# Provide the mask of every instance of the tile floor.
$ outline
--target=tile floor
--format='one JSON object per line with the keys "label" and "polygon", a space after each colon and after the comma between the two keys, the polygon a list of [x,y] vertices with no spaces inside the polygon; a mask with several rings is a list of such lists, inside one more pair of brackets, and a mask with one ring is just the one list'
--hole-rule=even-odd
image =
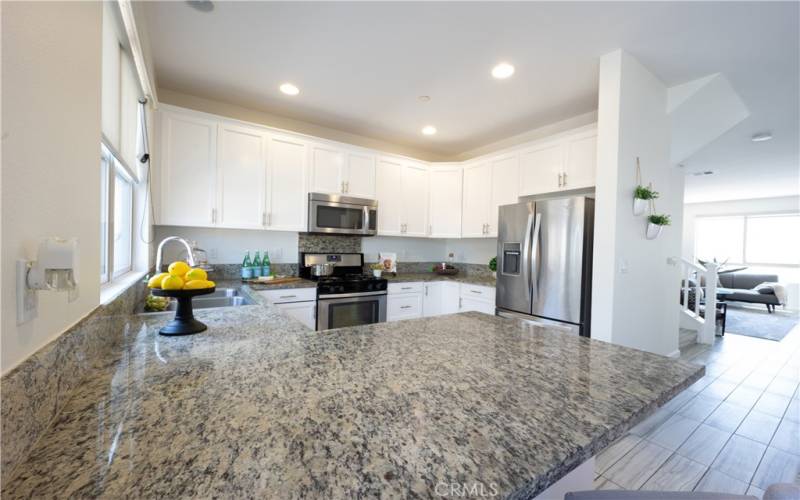
{"label": "tile floor", "polygon": [[597,456],[595,489],[623,489],[701,491],[750,494],[760,498],[769,485],[779,482],[800,482],[800,338],[800,325],[780,342],[730,334],[718,339],[713,346],[695,345],[687,349],[680,358],[706,365],[706,375]]}

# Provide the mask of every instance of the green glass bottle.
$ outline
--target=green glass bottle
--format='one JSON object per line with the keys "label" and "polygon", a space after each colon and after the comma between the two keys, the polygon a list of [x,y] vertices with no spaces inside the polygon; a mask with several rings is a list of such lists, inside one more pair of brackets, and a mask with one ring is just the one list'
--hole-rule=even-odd
{"label": "green glass bottle", "polygon": [[246,254],[242,264],[241,271],[241,277],[243,281],[249,279],[253,279],[253,274],[252,263],[250,258],[250,254],[249,250]]}
{"label": "green glass bottle", "polygon": [[257,250],[255,253],[254,259],[252,263],[253,273],[253,278],[257,278],[262,276],[262,262],[260,256],[260,254]]}
{"label": "green glass bottle", "polygon": [[264,251],[263,258],[261,262],[262,270],[262,276],[269,276],[272,274],[271,269],[271,265],[268,253],[267,251]]}

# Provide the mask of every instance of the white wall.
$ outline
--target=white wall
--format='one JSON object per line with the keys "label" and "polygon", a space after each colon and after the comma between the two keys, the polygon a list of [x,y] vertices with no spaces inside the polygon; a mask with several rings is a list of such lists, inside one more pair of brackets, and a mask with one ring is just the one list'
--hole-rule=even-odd
{"label": "white wall", "polygon": [[479,264],[488,265],[489,260],[497,255],[497,238],[467,238],[465,239],[447,239],[446,253],[454,252],[455,262],[474,264]]}
{"label": "white wall", "polygon": [[[2,302],[1,369],[4,374],[91,311],[99,302],[100,198],[99,168],[102,4],[97,2],[4,2],[2,10],[2,246]],[[78,238],[80,247],[80,298],[69,304],[65,293],[39,292],[39,318],[20,326],[16,325],[15,260],[33,258],[41,238],[55,235]]]}
{"label": "white wall", "polygon": [[[748,199],[701,203],[689,203],[684,205],[682,256],[689,260],[694,260],[695,221],[698,216],[713,216],[796,212],[800,211],[800,196],[787,196],[783,197]],[[750,267],[747,271],[752,273],[777,274],[781,283],[787,287],[787,308],[793,310],[800,310],[800,269],[796,268],[760,266],[762,267]]]}
{"label": "white wall", "polygon": [[[196,241],[199,247],[207,251],[210,264],[228,264],[241,263],[247,250],[251,252],[251,256],[256,251],[263,252],[268,250],[271,263],[296,263],[298,259],[298,233],[294,232],[189,227],[167,226],[156,226],[154,245],[158,245],[160,241],[169,236],[179,236],[191,241]],[[177,259],[182,249],[181,245],[174,243],[169,243],[164,249],[164,262],[168,263]]]}
{"label": "white wall", "polygon": [[[667,259],[680,254],[683,195],[683,173],[670,165],[670,125],[667,113],[667,87],[631,56],[621,50],[602,56],[600,66],[598,125],[598,168],[597,172],[592,322],[592,337],[599,339],[664,355],[675,354],[678,348],[678,313],[679,267],[668,264]],[[661,195],[657,203],[658,212],[671,214],[673,225],[664,229],[660,238],[652,241],[645,239],[646,218],[632,215],[632,196],[635,185],[635,164],[637,155],[641,160],[644,183],[652,182]]]}

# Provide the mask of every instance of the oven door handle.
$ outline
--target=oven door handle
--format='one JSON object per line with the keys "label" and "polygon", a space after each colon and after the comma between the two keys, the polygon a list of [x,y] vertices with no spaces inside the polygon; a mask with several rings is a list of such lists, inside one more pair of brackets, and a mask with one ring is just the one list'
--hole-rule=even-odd
{"label": "oven door handle", "polygon": [[319,295],[319,300],[328,299],[353,298],[366,297],[383,295],[387,295],[386,291],[377,291],[373,292],[363,292],[343,294],[331,294]]}

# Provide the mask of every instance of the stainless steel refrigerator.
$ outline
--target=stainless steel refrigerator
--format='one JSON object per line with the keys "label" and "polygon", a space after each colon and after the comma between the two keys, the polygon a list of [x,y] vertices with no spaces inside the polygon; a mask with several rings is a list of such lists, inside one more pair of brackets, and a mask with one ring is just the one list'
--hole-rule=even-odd
{"label": "stainless steel refrigerator", "polygon": [[583,196],[526,201],[499,207],[497,282],[496,301],[498,316],[516,317],[561,328],[586,337],[590,337],[592,254],[594,219],[594,199]]}

